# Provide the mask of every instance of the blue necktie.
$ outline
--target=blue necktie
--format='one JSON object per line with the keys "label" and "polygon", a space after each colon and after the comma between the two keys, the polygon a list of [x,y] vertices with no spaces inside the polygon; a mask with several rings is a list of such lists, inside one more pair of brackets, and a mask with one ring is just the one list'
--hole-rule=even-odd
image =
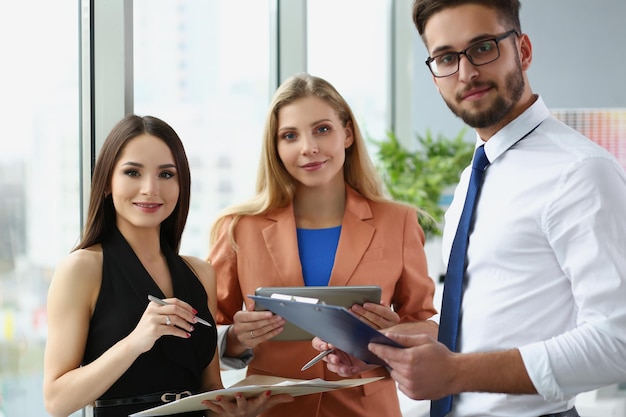
{"label": "blue necktie", "polygon": [[[467,247],[472,221],[472,216],[482,182],[483,174],[489,163],[484,150],[484,146],[480,146],[475,151],[467,194],[460,219],[451,249],[444,285],[438,340],[443,343],[452,351],[456,350],[463,282],[465,273]],[[430,417],[443,417],[451,410],[452,396],[448,396],[431,402]]]}

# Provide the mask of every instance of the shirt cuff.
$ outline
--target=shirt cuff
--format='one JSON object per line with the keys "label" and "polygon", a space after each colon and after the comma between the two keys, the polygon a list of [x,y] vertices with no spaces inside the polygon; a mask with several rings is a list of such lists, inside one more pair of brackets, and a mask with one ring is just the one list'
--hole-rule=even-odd
{"label": "shirt cuff", "polygon": [[221,369],[232,370],[244,369],[251,361],[254,357],[253,350],[249,348],[237,357],[228,357],[223,355],[226,350],[227,340],[227,333],[231,325],[220,325],[217,330],[217,343],[219,355],[220,367]]}
{"label": "shirt cuff", "polygon": [[563,401],[565,398],[556,380],[552,371],[548,352],[544,342],[538,342],[518,348],[527,372],[537,392],[547,401]]}

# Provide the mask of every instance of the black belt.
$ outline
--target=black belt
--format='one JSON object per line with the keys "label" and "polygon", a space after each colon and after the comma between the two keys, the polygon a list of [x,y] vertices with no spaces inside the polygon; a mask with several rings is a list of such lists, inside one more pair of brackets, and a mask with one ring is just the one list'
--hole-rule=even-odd
{"label": "black belt", "polygon": [[541,417],[580,417],[575,407],[572,407],[572,408],[566,411],[557,413],[548,414],[540,416]]}
{"label": "black belt", "polygon": [[115,399],[103,399],[95,401],[95,407],[98,408],[132,404],[153,403],[166,403],[170,402],[193,395],[191,391],[182,391],[184,392],[176,393],[166,392],[150,394],[140,396]]}

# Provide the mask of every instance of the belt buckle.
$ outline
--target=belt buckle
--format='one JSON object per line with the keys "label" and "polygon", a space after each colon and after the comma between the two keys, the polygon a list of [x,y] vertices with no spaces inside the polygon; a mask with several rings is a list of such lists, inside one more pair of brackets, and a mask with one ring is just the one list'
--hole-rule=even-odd
{"label": "belt buckle", "polygon": [[191,392],[187,390],[179,393],[164,393],[161,397],[161,402],[166,403],[179,400],[179,399],[191,396]]}

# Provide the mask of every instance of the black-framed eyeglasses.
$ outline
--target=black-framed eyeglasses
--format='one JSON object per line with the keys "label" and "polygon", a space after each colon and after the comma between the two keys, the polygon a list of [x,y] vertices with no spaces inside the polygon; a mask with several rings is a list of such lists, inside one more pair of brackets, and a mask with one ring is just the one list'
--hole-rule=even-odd
{"label": "black-framed eyeglasses", "polygon": [[448,52],[432,57],[427,58],[425,62],[429,68],[434,77],[440,78],[450,76],[458,72],[459,68],[461,55],[465,55],[471,64],[475,66],[485,65],[497,60],[500,57],[499,42],[514,34],[519,36],[516,30],[511,30],[499,36],[492,38],[481,40],[458,52]]}

